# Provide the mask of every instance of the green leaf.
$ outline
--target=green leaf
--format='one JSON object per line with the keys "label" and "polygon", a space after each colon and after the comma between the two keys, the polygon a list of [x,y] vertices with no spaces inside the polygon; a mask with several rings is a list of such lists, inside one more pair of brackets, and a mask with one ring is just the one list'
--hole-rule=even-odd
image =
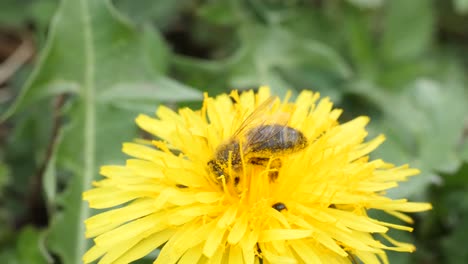
{"label": "green leaf", "polygon": [[[175,67],[178,73],[187,83],[194,83],[198,86],[205,87],[205,90],[219,92],[221,87],[239,89],[256,88],[262,85],[269,85],[274,93],[279,95],[284,94],[287,90],[301,87],[312,88],[308,85],[314,85],[313,89],[320,90],[315,84],[324,75],[331,75],[335,79],[344,80],[352,75],[351,69],[344,59],[333,49],[322,43],[293,34],[285,28],[278,26],[267,27],[257,24],[243,24],[239,30],[240,45],[232,55],[226,59],[211,61],[191,58],[180,56],[175,57]],[[296,72],[300,72],[303,68],[309,70],[303,74],[292,74]],[[325,84],[323,90],[335,86]],[[307,83],[306,87],[301,85]]]}
{"label": "green leaf", "polygon": [[377,68],[375,60],[376,53],[369,24],[370,19],[367,14],[355,8],[350,7],[346,9],[346,20],[345,27],[346,39],[348,43],[349,52],[354,65],[355,63],[358,72],[363,78],[372,80]]}
{"label": "green leaf", "polygon": [[468,162],[468,140],[465,135],[465,137],[464,142],[461,147],[460,156],[465,162]]}
{"label": "green leaf", "polygon": [[[44,237],[44,232],[30,226],[26,226],[16,232],[16,237],[13,237],[7,241],[0,240],[0,258],[2,263],[15,264],[21,264],[25,263],[32,264],[42,264],[51,263],[53,261],[46,251]],[[3,239],[3,233],[0,233],[0,239]],[[4,231],[8,232],[7,230],[3,230],[0,227],[0,231]]]}
{"label": "green leaf", "polygon": [[173,57],[173,62],[176,73],[184,82],[196,87],[203,87],[203,90],[213,94],[224,92],[229,88],[230,88],[227,83],[227,79],[229,76],[229,71],[233,63],[235,64],[239,60],[240,54],[244,52],[240,50],[226,59],[214,61],[210,61],[206,60],[177,55]]}
{"label": "green leaf", "polygon": [[53,100],[42,100],[28,109],[29,111],[17,115],[9,121],[14,124],[13,128],[8,133],[8,140],[4,147],[5,153],[5,159],[11,172],[12,177],[10,177],[9,189],[14,191],[17,195],[7,198],[5,204],[11,214],[18,215],[25,215],[28,206],[25,206],[23,197],[29,197],[31,189],[31,182],[36,181],[35,177],[40,177],[38,174],[46,159],[46,152],[47,146],[51,137],[51,128],[53,120],[52,115],[53,110],[52,103]]}
{"label": "green leaf", "polygon": [[466,104],[467,96],[463,87],[464,78],[459,65],[450,61],[446,63],[440,63],[439,78],[435,79],[421,78],[414,81],[403,92],[396,94],[387,93],[381,90],[368,90],[362,93],[369,96],[382,107],[384,118],[371,123],[372,130],[382,132],[387,135],[387,140],[375,153],[377,157],[382,157],[393,163],[401,164],[408,163],[422,170],[422,175],[413,178],[396,190],[393,194],[399,197],[404,197],[419,194],[424,191],[428,184],[438,178],[437,173],[442,172],[451,173],[457,170],[461,163],[460,155],[458,150],[464,127],[463,121],[468,113]]}
{"label": "green leaf", "polygon": [[384,0],[347,0],[347,1],[356,6],[363,8],[376,8],[382,6],[382,5],[384,2]]}
{"label": "green leaf", "polygon": [[317,71],[322,71],[329,72],[344,79],[350,77],[352,73],[349,67],[342,57],[333,49],[326,45],[320,42],[298,36],[278,26],[266,27],[259,25],[245,25],[241,28],[240,37],[246,51],[237,64],[232,67],[229,83],[234,87],[257,87],[260,85],[270,85],[275,93],[284,94],[286,90],[293,87],[278,73],[284,70],[293,69],[300,67],[308,67]]}
{"label": "green leaf", "polygon": [[201,17],[205,20],[211,23],[219,25],[231,25],[239,21],[241,15],[239,14],[240,10],[237,6],[240,2],[232,1],[209,1],[196,10],[198,10],[197,15]]}
{"label": "green leaf", "polygon": [[[115,11],[108,0],[63,0],[51,24],[48,39],[37,66],[15,103],[3,117],[7,117],[16,111],[21,111],[40,99],[66,92],[71,95],[62,111],[63,119],[69,121],[61,129],[56,140],[50,163],[47,168],[44,180],[44,188],[49,201],[57,200],[51,205],[52,217],[48,240],[48,245],[64,264],[79,263],[90,242],[84,238],[84,220],[93,213],[81,199],[81,193],[91,187],[91,182],[98,177],[98,169],[100,165],[122,162],[123,158],[120,149],[121,143],[135,137],[137,130],[133,120],[137,113],[126,108],[117,107],[120,101],[132,94],[131,104],[135,110],[140,102],[153,101],[154,108],[162,100],[193,100],[201,97],[201,93],[162,76],[168,67],[168,49],[160,36],[148,27],[139,32]],[[63,194],[55,194],[56,186],[60,180],[68,186]]]}
{"label": "green leaf", "polygon": [[[443,256],[443,263],[466,263],[468,260],[468,254],[465,249],[466,234],[468,230],[468,163],[464,163],[456,173],[443,175],[444,179],[443,184],[434,189],[433,193],[434,205],[434,216],[437,217],[434,221],[443,225],[443,235],[440,240],[441,250],[440,254]],[[434,234],[434,227],[428,226]]]}
{"label": "green leaf", "polygon": [[[196,91],[189,87],[166,77],[162,76],[151,82],[129,83],[122,82],[112,86],[108,89],[99,94],[100,102],[117,106],[128,105],[136,107],[134,110],[142,110],[138,107],[140,102],[153,102],[153,111],[155,101],[179,101],[183,98],[185,100],[201,100],[202,98],[200,92]],[[174,91],[178,91],[180,93],[174,93]]]}
{"label": "green leaf", "polygon": [[56,168],[57,164],[57,150],[60,142],[61,142],[63,135],[63,131],[57,131],[57,134],[51,150],[50,156],[46,164],[42,180],[42,185],[43,191],[49,211],[49,213],[53,211],[57,205],[56,203],[57,193],[58,180]]}
{"label": "green leaf", "polygon": [[453,0],[453,3],[456,11],[460,14],[466,14],[468,11],[468,0]]}
{"label": "green leaf", "polygon": [[432,1],[424,0],[393,0],[387,2],[388,6],[384,19],[384,26],[381,55],[389,62],[395,62],[406,61],[421,55],[428,50],[431,45],[435,19],[433,14]]}
{"label": "green leaf", "polygon": [[[453,201],[459,198],[443,200],[445,199],[438,199],[446,203],[442,207],[446,210],[452,210],[457,211],[461,209],[468,212],[468,193],[464,190],[468,188],[468,163],[464,162],[460,167],[459,170],[454,173],[446,174],[442,174],[444,183],[438,188],[445,192],[443,194],[449,197],[454,193],[454,197],[462,195],[464,199],[460,199],[454,205],[450,206]],[[440,190],[436,194],[442,194]],[[436,197],[439,198],[439,196]]]}
{"label": "green leaf", "polygon": [[466,240],[466,235],[468,232],[468,214],[465,212],[459,224],[455,230],[450,235],[443,238],[442,243],[443,254],[446,259],[446,263],[450,264],[467,263],[468,261],[468,251],[465,250]]}
{"label": "green leaf", "polygon": [[29,15],[28,12],[23,12],[29,8],[33,1],[24,1],[8,0],[4,0],[0,2],[0,24],[15,25],[20,25],[27,20]]}
{"label": "green leaf", "polygon": [[[16,1],[18,0],[2,0],[0,3],[0,25],[6,29],[10,27],[21,29],[21,31],[28,29],[30,25],[34,25],[34,32],[43,33],[46,25],[47,25],[57,6],[58,2],[57,0],[44,0],[40,1],[26,0]],[[16,32],[13,34],[17,34],[20,32]]]}
{"label": "green leaf", "polygon": [[49,263],[53,260],[46,258],[44,239],[43,233],[31,227],[24,227],[17,239],[16,246],[16,251],[18,263],[44,264]]}
{"label": "green leaf", "polygon": [[[418,137],[419,157],[424,166],[442,171],[454,171],[458,166],[458,162],[455,151],[463,130],[463,123],[458,121],[464,119],[465,115],[463,103],[461,100],[464,96],[455,90],[453,86],[451,91],[439,83],[423,79],[416,82],[414,87],[408,97],[412,101],[410,102],[417,112],[410,128]],[[445,117],[447,112],[450,113],[450,118]]]}
{"label": "green leaf", "polygon": [[[32,103],[42,98],[62,93],[74,93],[81,94],[83,89],[82,84],[84,80],[83,76],[92,72],[100,77],[96,79],[96,84],[100,87],[99,91],[106,91],[116,83],[124,82],[128,84],[134,83],[138,84],[143,81],[156,84],[149,87],[153,92],[159,93],[166,88],[156,85],[164,81],[161,76],[168,68],[168,49],[163,42],[162,37],[149,27],[145,27],[143,32],[139,32],[113,9],[109,9],[107,16],[97,11],[93,14],[84,12],[74,12],[69,19],[61,14],[67,5],[62,3],[61,8],[54,17],[53,25],[58,25],[50,32],[48,42],[41,55],[39,63],[28,82],[13,105],[0,119],[5,119],[16,111],[20,111]],[[178,94],[178,100],[194,100],[196,92],[188,92],[190,88],[179,85],[174,85],[172,81],[171,93]],[[86,61],[88,56],[100,62],[99,69],[93,68],[86,68]],[[69,31],[80,26],[87,30],[76,34]],[[97,16],[93,19],[86,17],[92,15]],[[139,63],[139,67],[134,66],[135,62]],[[98,93],[95,99],[100,99]],[[116,21],[108,21],[112,18]]]}
{"label": "green leaf", "polygon": [[2,163],[0,163],[0,198],[2,195],[2,189],[8,184],[10,175],[9,172],[9,170],[6,164]]}
{"label": "green leaf", "polygon": [[146,23],[150,21],[154,21],[157,25],[163,28],[167,27],[172,22],[178,19],[178,13],[185,9],[190,7],[190,0],[181,0],[177,1],[167,0],[161,0],[157,1],[151,0],[141,0],[137,1],[129,0],[115,0],[113,2],[117,8],[130,17],[134,21],[137,23]]}

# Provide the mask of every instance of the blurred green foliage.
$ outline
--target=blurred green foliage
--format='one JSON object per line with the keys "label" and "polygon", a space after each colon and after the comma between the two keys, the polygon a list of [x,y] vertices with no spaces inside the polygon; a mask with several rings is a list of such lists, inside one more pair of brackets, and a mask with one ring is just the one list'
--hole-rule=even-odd
{"label": "blurred green foliage", "polygon": [[[336,105],[345,109],[343,122],[361,114],[372,116],[370,135],[385,133],[388,141],[374,154],[396,164],[408,163],[421,169],[421,174],[388,194],[393,197],[408,197],[414,200],[433,202],[434,211],[416,215],[415,232],[411,234],[395,233],[398,238],[417,244],[418,250],[415,254],[390,253],[391,263],[468,263],[465,234],[468,230],[468,90],[466,77],[468,70],[468,0],[418,0],[238,0],[214,1],[92,0],[0,0],[0,49],[1,66],[7,65],[6,61],[15,51],[9,47],[15,38],[17,46],[25,38],[33,38],[38,53],[4,81],[0,80],[0,147],[0,259],[6,263],[81,263],[81,257],[89,242],[84,239],[83,220],[93,213],[81,199],[81,194],[98,175],[99,165],[123,163],[120,144],[140,135],[132,120],[138,112],[152,113],[160,102],[175,106],[198,106],[204,90],[214,95],[232,89],[250,89],[267,83],[279,96],[290,89],[296,93],[301,89],[312,89],[332,98]],[[149,263],[153,255],[139,263]]]}

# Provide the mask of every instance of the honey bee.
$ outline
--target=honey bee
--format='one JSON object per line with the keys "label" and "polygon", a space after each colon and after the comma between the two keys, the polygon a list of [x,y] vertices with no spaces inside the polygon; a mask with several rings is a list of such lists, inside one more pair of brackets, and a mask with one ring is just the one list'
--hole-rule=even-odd
{"label": "honey bee", "polygon": [[[281,156],[293,153],[303,149],[307,146],[307,140],[302,132],[287,125],[288,120],[283,113],[279,113],[284,118],[269,118],[265,113],[270,110],[273,104],[276,100],[276,97],[270,97],[253,111],[242,123],[232,137],[216,149],[213,159],[208,162],[208,166],[213,173],[218,176],[228,176],[229,167],[232,172],[237,173],[242,170],[242,161],[253,165],[268,166],[272,169],[269,173],[269,177],[271,181],[277,180],[278,174],[278,170],[282,165]],[[233,180],[236,186],[240,180],[237,175]]]}

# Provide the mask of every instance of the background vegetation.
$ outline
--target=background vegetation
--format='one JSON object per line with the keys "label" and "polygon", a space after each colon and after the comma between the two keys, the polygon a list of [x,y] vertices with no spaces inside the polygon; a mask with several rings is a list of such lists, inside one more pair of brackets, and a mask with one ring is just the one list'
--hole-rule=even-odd
{"label": "background vegetation", "polygon": [[[215,95],[231,88],[245,89],[267,84],[280,96],[289,88],[296,92],[304,88],[319,91],[345,110],[342,121],[364,114],[372,117],[370,134],[385,133],[388,140],[374,155],[398,164],[408,163],[423,170],[421,174],[388,194],[393,197],[407,197],[417,201],[431,201],[435,207],[431,212],[415,215],[415,233],[395,233],[398,238],[417,244],[418,250],[415,254],[390,253],[392,263],[468,263],[467,239],[468,227],[468,104],[466,76],[468,72],[468,0],[239,0],[213,1],[191,0],[113,0],[0,0],[0,170],[0,258],[3,263],[81,263],[81,257],[89,242],[84,239],[83,220],[93,213],[81,199],[81,194],[98,175],[99,166],[105,164],[123,164],[125,157],[120,153],[121,143],[143,135],[132,122],[137,113],[153,113],[158,104],[199,106],[203,90]],[[153,255],[138,263],[152,263]]]}

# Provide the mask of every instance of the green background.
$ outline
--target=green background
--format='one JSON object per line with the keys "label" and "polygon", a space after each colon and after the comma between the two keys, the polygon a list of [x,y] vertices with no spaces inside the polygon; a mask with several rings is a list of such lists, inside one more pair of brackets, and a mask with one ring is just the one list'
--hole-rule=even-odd
{"label": "green background", "polygon": [[[392,232],[393,237],[416,244],[418,249],[414,254],[389,253],[391,263],[468,263],[467,239],[468,225],[468,90],[466,77],[468,72],[468,0],[228,0],[224,1],[120,0],[0,0],[0,260],[4,263],[54,263],[77,264],[90,242],[84,239],[83,221],[93,213],[81,199],[81,194],[98,175],[99,166],[105,164],[124,164],[125,157],[120,151],[122,142],[145,136],[133,123],[138,112],[152,114],[160,102],[173,107],[184,106],[199,107],[203,91],[213,95],[234,89],[250,89],[267,83],[278,96],[291,89],[296,95],[301,89],[311,89],[331,98],[337,106],[345,110],[341,122],[360,115],[371,116],[370,136],[384,133],[388,140],[372,155],[397,164],[407,163],[423,172],[389,193],[394,198],[407,197],[414,201],[430,201],[434,207],[432,211],[413,215],[415,222],[413,233]],[[151,263],[156,254],[152,254],[137,263]],[[383,219],[387,217],[376,212],[375,216]]]}

